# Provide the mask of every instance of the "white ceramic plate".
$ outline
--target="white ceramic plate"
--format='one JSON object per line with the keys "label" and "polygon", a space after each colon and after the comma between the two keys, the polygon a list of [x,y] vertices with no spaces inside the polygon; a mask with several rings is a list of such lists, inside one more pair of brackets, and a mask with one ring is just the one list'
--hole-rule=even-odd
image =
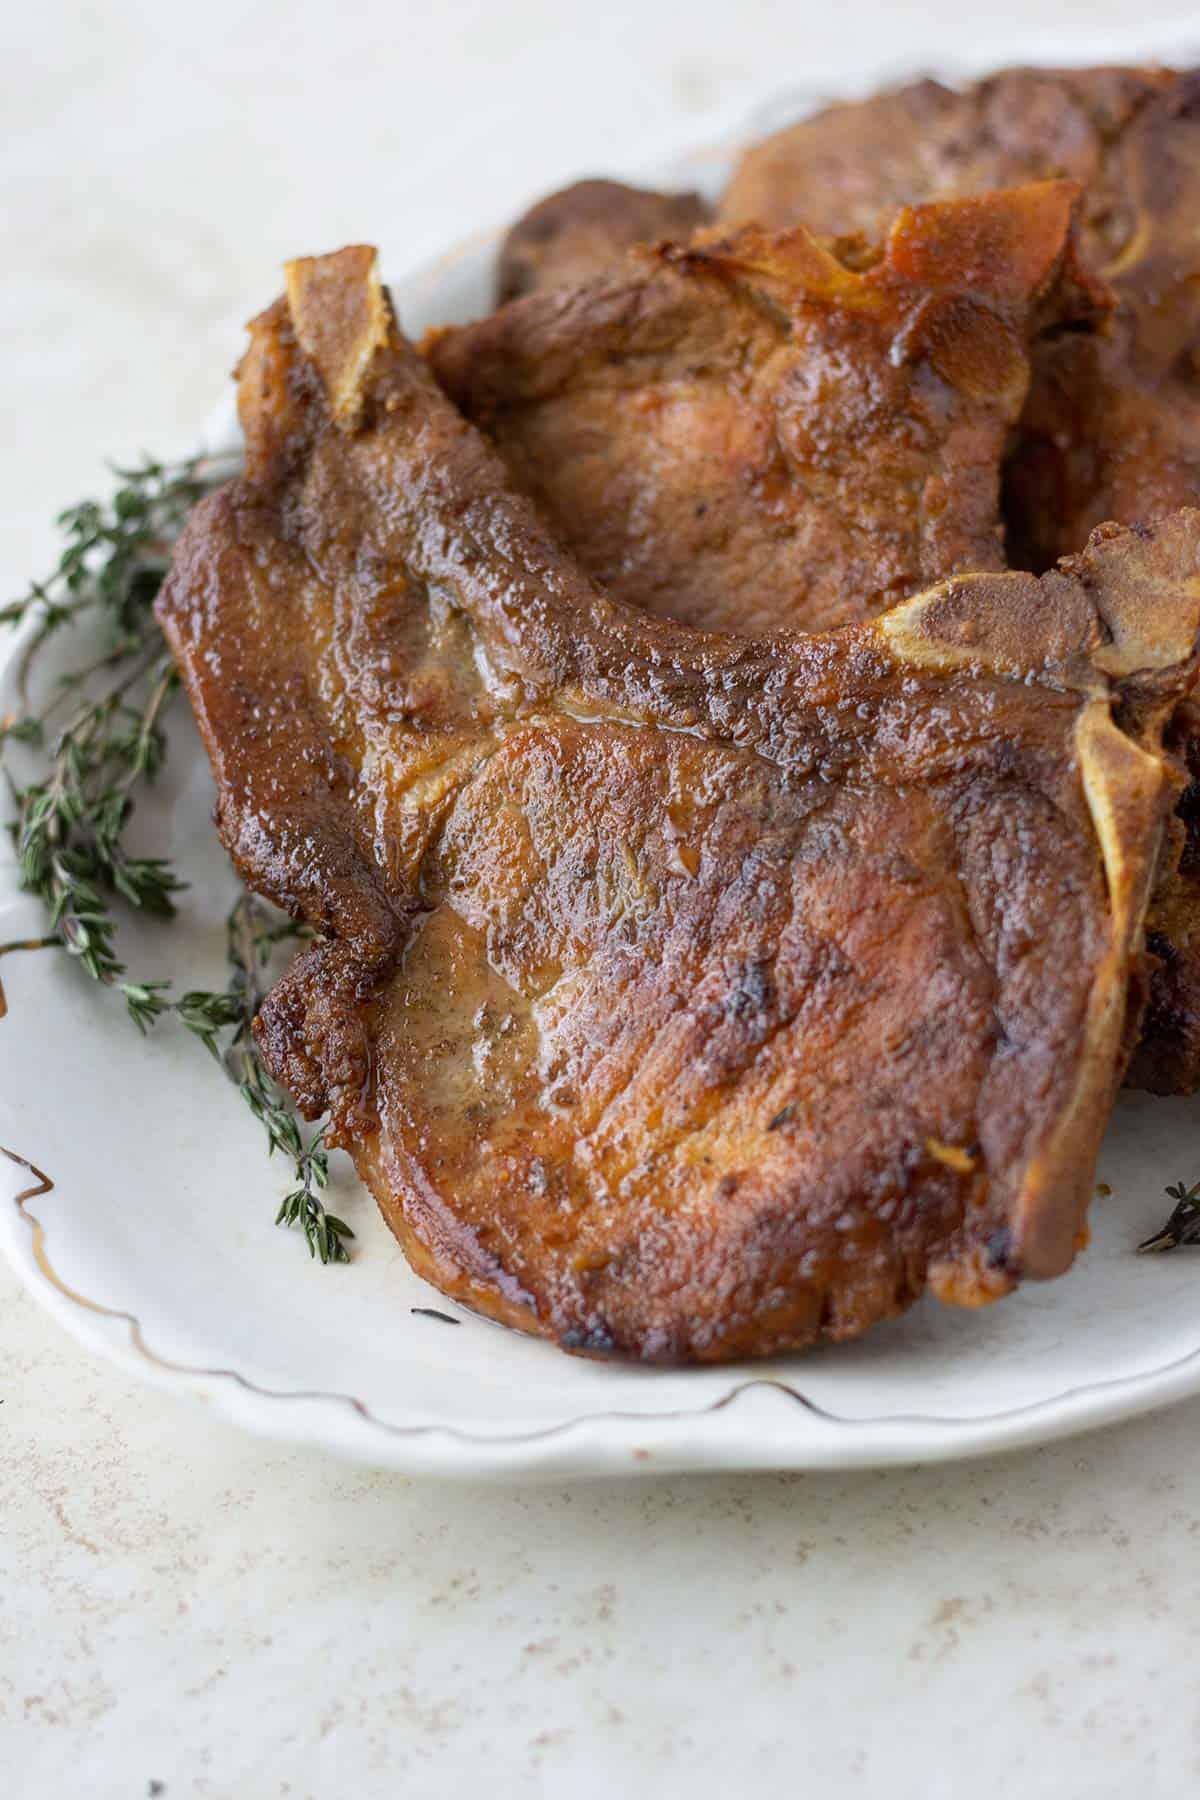
{"label": "white ceramic plate", "polygon": [[[32,1292],[79,1338],[157,1383],[206,1398],[247,1427],[397,1469],[452,1475],[860,1466],[960,1457],[1047,1440],[1200,1393],[1200,1253],[1139,1260],[1133,1249],[1166,1212],[1165,1183],[1200,1176],[1200,1103],[1123,1097],[1106,1142],[1099,1176],[1114,1190],[1094,1208],[1095,1242],[1072,1277],[974,1315],[924,1305],[860,1343],[775,1362],[715,1370],[652,1371],[580,1361],[467,1314],[417,1280],[348,1169],[338,1169],[333,1203],[359,1233],[353,1264],[328,1270],[310,1262],[302,1240],[271,1225],[286,1172],[266,1161],[259,1130],[199,1046],[168,1025],[143,1042],[123,1019],[119,1005],[55,952],[7,956],[0,966],[8,1002],[0,1050],[0,1241]],[[172,973],[180,987],[222,982],[223,919],[235,887],[211,827],[212,782],[182,701],[172,719],[169,770],[137,821],[146,846],[172,856],[191,883],[175,927],[131,926],[121,948],[134,974]],[[493,244],[482,238],[393,290],[409,331],[487,309]],[[37,934],[44,923],[17,885],[7,846],[0,874],[0,942]],[[723,155],[659,161],[651,177],[719,183]],[[12,705],[13,661],[0,679],[0,715]],[[228,407],[209,431],[210,445],[231,431]]]}

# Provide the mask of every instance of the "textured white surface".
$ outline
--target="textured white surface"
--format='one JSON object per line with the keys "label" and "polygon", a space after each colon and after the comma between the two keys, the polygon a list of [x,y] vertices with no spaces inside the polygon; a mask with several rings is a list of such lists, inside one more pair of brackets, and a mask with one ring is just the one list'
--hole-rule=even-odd
{"label": "textured white surface", "polygon": [[[1192,1406],[1081,1444],[975,1468],[862,1477],[744,1478],[512,1492],[415,1484],[265,1447],[86,1358],[0,1272],[0,1766],[14,1795],[178,1796],[447,1796],[476,1777],[500,1795],[864,1794],[928,1800],[969,1794],[1187,1797],[1200,1789],[1200,1408]],[[852,80],[862,54],[937,63],[1000,31],[961,3],[675,6],[464,5],[168,4],[91,8],[50,0],[22,17],[21,42],[0,67],[0,176],[6,243],[0,569],[10,586],[46,555],[49,512],[97,481],[101,454],[185,445],[283,255],[406,225],[415,260],[574,171],[639,163],[649,140],[777,83]],[[1002,31],[1130,23],[1126,4],[1007,1]]]}

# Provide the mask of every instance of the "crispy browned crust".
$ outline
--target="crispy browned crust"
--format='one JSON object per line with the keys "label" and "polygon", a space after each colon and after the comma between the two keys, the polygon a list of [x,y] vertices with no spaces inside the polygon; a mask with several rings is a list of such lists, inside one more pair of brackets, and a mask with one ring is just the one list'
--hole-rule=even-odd
{"label": "crispy browned crust", "polygon": [[[1071,176],[1084,186],[1080,236],[1083,259],[1112,289],[1118,306],[1106,331],[1045,335],[1033,348],[1033,378],[1005,479],[1009,560],[1039,570],[1080,546],[1102,520],[1152,520],[1200,500],[1200,262],[1195,230],[1200,207],[1200,72],[1110,68],[1085,70],[1008,69],[959,93],[928,82],[832,109],[780,132],[744,156],[722,202],[720,218],[734,224],[753,219],[777,227],[802,219],[815,231],[875,230],[901,201],[975,193],[1047,176]],[[1200,806],[1185,796],[1179,834],[1186,846],[1182,873],[1167,871],[1151,911],[1150,936],[1158,958],[1142,1044],[1130,1069],[1130,1083],[1161,1092],[1192,1092],[1200,1082]],[[1187,762],[1200,765],[1200,746],[1180,739]]]}
{"label": "crispy browned crust", "polygon": [[611,270],[634,245],[687,238],[710,217],[710,209],[697,192],[664,193],[603,179],[586,179],[550,195],[528,210],[507,233],[499,253],[497,269],[497,302],[501,304],[528,294],[579,283]]}
{"label": "crispy browned crust", "polygon": [[1200,201],[1200,73],[1150,69],[1037,70],[1018,67],[956,92],[928,82],[827,111],[777,134],[744,155],[721,205],[720,218],[734,225],[753,220],[776,228],[801,221],[816,231],[876,230],[900,202],[984,192],[1046,177],[1070,176],[1084,186],[1080,239],[1084,261],[1114,289],[1119,310],[1108,334],[1060,335],[1038,346],[1032,389],[1012,463],[1007,501],[1014,562],[1039,569],[1079,547],[1101,521],[1149,519],[1200,499],[1200,398],[1195,380],[1200,324],[1195,220]]}
{"label": "crispy browned crust", "polygon": [[1107,297],[1079,272],[1070,228],[1077,190],[1067,183],[1045,183],[1002,195],[902,210],[877,249],[857,240],[826,248],[802,229],[770,234],[749,227],[729,237],[642,252],[608,280],[530,297],[472,326],[432,333],[423,347],[444,390],[498,447],[518,485],[531,496],[588,573],[629,604],[702,628],[753,634],[822,629],[872,615],[953,570],[1004,567],[999,507],[1001,459],[1029,388],[1028,340],[1068,324],[1084,333],[1103,312]]}
{"label": "crispy browned crust", "polygon": [[[1075,179],[1094,193],[1105,175],[1108,155],[1146,104],[1172,91],[1177,78],[1170,70],[1113,67],[1063,70],[1014,67],[959,90],[928,80],[826,109],[781,130],[744,152],[717,210],[720,221],[732,225],[754,222],[769,228],[787,227],[801,218],[818,234],[858,231],[876,236],[899,207],[914,202],[981,192],[1057,177]],[[1089,232],[1109,244],[1122,222],[1107,217],[1099,194],[1088,210]]]}
{"label": "crispy browned crust", "polygon": [[658,1359],[726,1360],[852,1335],[907,1306],[928,1282],[945,1300],[974,1305],[1068,1266],[1082,1237],[1099,1141],[1126,1041],[1126,997],[1174,784],[1157,741],[1193,678],[1200,607],[1200,513],[1183,514],[1148,533],[1105,533],[1076,564],[1042,578],[985,573],[947,582],[871,623],[828,636],[751,641],[696,633],[615,603],[578,570],[393,325],[364,367],[349,331],[344,361],[300,349],[329,342],[328,318],[374,318],[376,282],[345,254],[292,267],[288,303],[257,320],[241,383],[252,479],[232,484],[196,510],[158,605],[218,776],[220,831],[248,881],[322,930],[264,1006],[258,1034],[269,1065],[314,1115],[324,1107],[415,1266],[450,1295],[571,1349]]}

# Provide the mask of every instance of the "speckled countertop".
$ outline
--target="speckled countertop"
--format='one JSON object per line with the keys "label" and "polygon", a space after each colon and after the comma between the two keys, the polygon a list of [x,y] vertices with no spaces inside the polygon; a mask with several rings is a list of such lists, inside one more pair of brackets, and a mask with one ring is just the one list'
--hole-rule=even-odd
{"label": "speckled countertop", "polygon": [[[501,1490],[412,1483],[262,1444],[87,1357],[0,1271],[0,1790],[18,1800],[387,1796],[439,1800],[478,1780],[498,1796],[888,1795],[889,1800],[1196,1795],[1200,1780],[1200,1405],[1033,1455],[963,1468],[863,1476],[685,1480]],[[239,321],[269,293],[284,255],[373,235],[410,243],[414,261],[572,172],[635,167],[645,141],[780,83],[850,80],[863,53],[935,63],[986,34],[1131,22],[1127,4],[1008,0],[1003,21],[949,0],[798,5],[580,7],[530,0],[509,4],[129,3],[98,7],[44,0],[0,66],[0,183],[5,221],[0,569],[10,589],[46,558],[49,514],[99,481],[101,456],[184,447],[237,350]]]}

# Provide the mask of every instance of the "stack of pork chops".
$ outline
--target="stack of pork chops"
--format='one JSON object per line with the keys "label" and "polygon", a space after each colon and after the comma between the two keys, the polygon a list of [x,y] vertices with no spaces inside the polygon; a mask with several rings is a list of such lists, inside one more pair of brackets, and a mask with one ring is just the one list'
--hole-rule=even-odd
{"label": "stack of pork chops", "polygon": [[285,296],[254,321],[239,377],[246,471],[193,514],[159,605],[214,766],[222,838],[246,883],[317,930],[265,1004],[255,1030],[272,1074],[350,1155],[418,1272],[466,1305],[576,1351],[676,1362],[758,1357],[857,1334],[922,1294],[973,1307],[1068,1268],[1085,1241],[1098,1146],[1120,1081],[1179,1094],[1200,1086],[1200,743],[1200,213],[1200,80],[1157,70],[1009,71],[959,93],[927,81],[807,119],[745,153],[714,216],[699,200],[589,181],[541,203],[508,235],[492,317],[409,344],[365,247],[291,263]]}

